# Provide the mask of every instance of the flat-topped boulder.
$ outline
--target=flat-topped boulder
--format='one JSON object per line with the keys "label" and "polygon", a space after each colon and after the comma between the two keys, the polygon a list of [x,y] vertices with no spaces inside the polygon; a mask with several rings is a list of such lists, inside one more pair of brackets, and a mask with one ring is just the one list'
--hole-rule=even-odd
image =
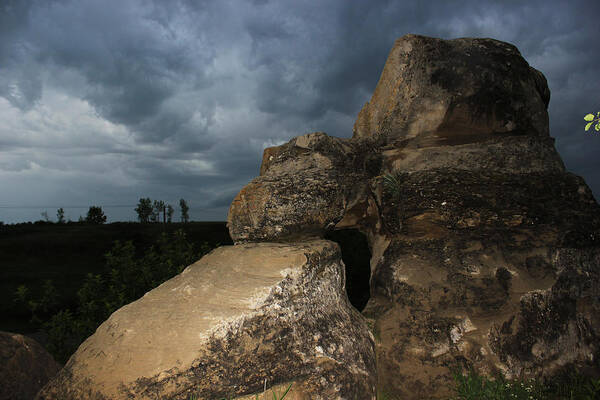
{"label": "flat-topped boulder", "polygon": [[467,38],[447,40],[410,34],[402,37],[396,41],[389,55],[378,84],[371,99],[361,110],[354,126],[354,138],[366,138],[381,134],[387,143],[401,143],[407,140],[426,146],[441,144],[462,144],[483,141],[497,135],[522,135],[547,137],[549,133],[547,107],[551,96],[544,75],[530,66],[514,45],[493,39]]}
{"label": "flat-topped boulder", "polygon": [[187,268],[179,275],[115,312],[83,343],[61,371],[38,395],[38,399],[180,399],[188,399],[193,395],[200,399],[235,398],[262,392],[266,379],[268,387],[292,385],[291,398],[370,398],[374,396],[376,378],[373,339],[363,317],[349,304],[344,288],[345,278],[338,245],[332,242],[320,240],[292,244],[264,243],[220,247]]}

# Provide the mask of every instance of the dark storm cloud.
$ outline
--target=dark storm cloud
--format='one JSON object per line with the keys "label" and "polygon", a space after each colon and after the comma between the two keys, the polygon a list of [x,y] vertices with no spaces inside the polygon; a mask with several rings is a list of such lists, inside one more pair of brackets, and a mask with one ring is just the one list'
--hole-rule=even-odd
{"label": "dark storm cloud", "polygon": [[[40,98],[42,71],[52,68],[58,70],[74,70],[85,78],[86,87],[80,87],[78,95],[92,104],[98,114],[111,122],[127,126],[136,133],[139,142],[159,142],[183,129],[195,110],[169,109],[166,103],[182,91],[195,90],[209,85],[204,72],[206,65],[211,62],[214,50],[203,45],[201,37],[191,38],[171,26],[179,20],[150,3],[110,1],[94,2],[62,2],[37,2],[28,9],[4,13],[4,20],[17,17],[23,21],[26,29],[15,26],[13,30],[23,29],[16,44],[9,45],[4,42],[3,48],[9,47],[7,60],[14,68],[12,82],[3,84],[3,94],[12,104],[27,110]],[[185,11],[181,5],[173,2],[174,10]],[[211,114],[212,110],[207,108],[201,111]]]}
{"label": "dark storm cloud", "polygon": [[326,1],[146,1],[2,0],[0,4],[0,114],[5,126],[0,128],[0,183],[16,185],[10,199],[36,195],[35,182],[48,193],[55,186],[65,186],[46,196],[60,201],[60,192],[81,199],[94,187],[96,195],[110,202],[113,197],[185,197],[186,190],[195,202],[223,209],[243,185],[258,174],[263,147],[280,144],[307,132],[321,130],[335,136],[350,137],[355,116],[372,93],[394,40],[408,32],[444,38],[469,37],[490,37],[515,44],[529,63],[546,75],[552,94],[549,109],[552,135],[568,168],[584,176],[598,197],[600,193],[600,135],[583,132],[583,115],[600,111],[600,80],[597,75],[600,56],[594,48],[600,25],[596,20],[600,7],[598,1],[502,1]]}

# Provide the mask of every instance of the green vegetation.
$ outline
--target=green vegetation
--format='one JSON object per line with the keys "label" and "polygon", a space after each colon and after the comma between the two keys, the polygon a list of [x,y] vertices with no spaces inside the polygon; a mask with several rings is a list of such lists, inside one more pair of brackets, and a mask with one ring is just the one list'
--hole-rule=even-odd
{"label": "green vegetation", "polygon": [[[290,384],[281,396],[279,399],[273,390],[271,390],[272,394],[273,400],[283,400],[291,388],[292,384]],[[197,400],[197,397],[191,395],[190,400]],[[266,390],[263,392],[264,398],[266,400],[267,396],[266,395]],[[257,400],[259,399],[259,395],[257,394],[256,393],[255,400]],[[224,398],[220,400],[227,400]]]}
{"label": "green vegetation", "polygon": [[179,201],[181,212],[181,222],[185,223],[189,222],[189,207],[184,199],[183,198]]}
{"label": "green vegetation", "polygon": [[592,114],[587,114],[584,118],[584,120],[588,122],[585,127],[585,131],[588,131],[593,124],[595,123],[597,124],[593,127],[596,131],[600,131],[600,112],[598,112],[596,117]]}
{"label": "green vegetation", "polygon": [[458,400],[540,400],[566,399],[571,400],[589,400],[600,399],[600,379],[595,379],[573,372],[561,375],[549,382],[541,382],[533,380],[506,380],[502,376],[498,376],[493,379],[480,375],[470,369],[465,375],[459,370],[454,370],[453,375],[456,385],[457,396],[453,399]]}
{"label": "green vegetation", "polygon": [[111,251],[106,254],[106,270],[100,274],[88,273],[84,282],[77,292],[77,305],[72,308],[57,308],[60,303],[58,292],[50,279],[45,282],[41,296],[37,297],[32,295],[26,285],[20,285],[16,292],[16,301],[28,307],[32,314],[31,322],[39,325],[48,337],[46,348],[58,362],[64,363],[83,341],[89,336],[115,311],[124,305],[134,301],[150,290],[183,271],[183,269],[197,260],[210,250],[211,246],[204,242],[198,249],[190,243],[181,229],[169,235],[164,232],[155,244],[141,257],[136,257],[136,249],[131,241],[123,243],[116,241]]}
{"label": "green vegetation", "polygon": [[396,201],[400,200],[401,196],[401,172],[396,172],[392,174],[388,173],[383,176],[383,182],[384,188],[389,195]]}
{"label": "green vegetation", "polygon": [[104,214],[104,213],[101,207],[97,206],[91,206],[88,211],[85,221],[88,223],[93,224],[103,224],[106,222],[107,218]]}
{"label": "green vegetation", "polygon": [[31,316],[30,307],[26,304],[13,302],[14,295],[20,285],[25,285],[32,299],[40,300],[45,290],[46,281],[51,280],[58,295],[57,305],[46,310],[41,306],[35,311],[39,318],[46,320],[61,309],[76,310],[79,299],[77,293],[87,279],[88,274],[101,275],[107,272],[105,256],[113,247],[115,240],[123,244],[131,241],[135,249],[135,259],[141,259],[149,248],[159,240],[162,234],[173,235],[179,228],[184,231],[189,242],[197,245],[206,241],[211,248],[219,244],[232,244],[224,222],[199,222],[163,224],[117,223],[97,225],[73,222],[58,224],[41,221],[37,223],[30,223],[2,225],[0,229],[0,316],[0,330],[18,333],[31,334],[38,330],[40,324],[30,323]]}
{"label": "green vegetation", "polygon": [[63,208],[62,207],[57,210],[57,222],[58,224],[62,224],[66,222],[65,217],[65,213]]}
{"label": "green vegetation", "polygon": [[148,223],[153,211],[152,202],[150,198],[140,198],[139,202],[136,208],[134,209],[138,215],[139,222],[144,223]]}

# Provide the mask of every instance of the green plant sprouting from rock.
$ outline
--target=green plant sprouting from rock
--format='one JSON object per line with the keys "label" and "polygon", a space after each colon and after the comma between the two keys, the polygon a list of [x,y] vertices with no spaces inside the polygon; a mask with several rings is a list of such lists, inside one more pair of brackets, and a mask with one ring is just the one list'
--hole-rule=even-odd
{"label": "green plant sprouting from rock", "polygon": [[[283,400],[288,393],[291,388],[292,384],[291,382],[289,385],[282,395],[278,398],[273,389],[271,389],[273,400]],[[197,397],[192,395],[193,396],[190,396],[189,400],[195,400],[199,399]],[[257,393],[255,396],[255,400],[259,400],[259,396]],[[265,396],[265,400],[266,400],[266,386],[265,389],[263,393]],[[220,400],[227,400],[229,399],[223,398]]]}
{"label": "green plant sprouting from rock", "polygon": [[523,400],[570,399],[592,400],[600,398],[600,379],[595,379],[573,372],[557,376],[551,381],[545,383],[539,380],[530,379],[526,380],[520,379],[508,380],[499,375],[492,379],[479,374],[470,368],[464,375],[460,368],[454,368],[452,372],[455,383],[456,396],[452,400],[502,400],[507,399]]}
{"label": "green plant sprouting from rock", "polygon": [[383,182],[384,188],[387,192],[392,198],[394,200],[399,200],[401,196],[401,173],[397,171],[393,173],[388,173],[383,176]]}

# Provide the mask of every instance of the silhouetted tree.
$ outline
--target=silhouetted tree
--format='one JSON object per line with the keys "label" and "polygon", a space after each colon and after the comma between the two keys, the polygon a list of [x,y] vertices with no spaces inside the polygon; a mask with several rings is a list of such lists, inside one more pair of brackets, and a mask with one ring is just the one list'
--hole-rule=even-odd
{"label": "silhouetted tree", "polygon": [[103,224],[106,222],[107,218],[104,214],[102,208],[98,206],[91,206],[88,211],[86,218],[86,222],[88,223],[95,224]]}
{"label": "silhouetted tree", "polygon": [[174,208],[169,204],[167,204],[167,222],[170,223],[172,222],[172,218],[174,213]]}
{"label": "silhouetted tree", "polygon": [[150,221],[150,217],[152,216],[153,210],[152,202],[150,198],[140,198],[139,202],[135,210],[137,212],[139,221],[143,223],[146,223]]}
{"label": "silhouetted tree", "polygon": [[48,217],[48,213],[49,212],[45,211],[41,213],[41,216],[44,217],[45,222],[50,222],[49,215]]}
{"label": "silhouetted tree", "polygon": [[181,210],[181,221],[185,223],[187,223],[189,220],[189,216],[188,211],[189,213],[189,207],[184,199],[182,197],[179,202]]}
{"label": "silhouetted tree", "polygon": [[57,223],[62,224],[66,223],[64,215],[64,210],[63,208],[59,208],[57,211]]}
{"label": "silhouetted tree", "polygon": [[166,222],[166,205],[164,201],[160,200],[154,200],[153,205],[152,222],[160,222],[160,215],[162,212],[163,216],[163,222],[167,223]]}

